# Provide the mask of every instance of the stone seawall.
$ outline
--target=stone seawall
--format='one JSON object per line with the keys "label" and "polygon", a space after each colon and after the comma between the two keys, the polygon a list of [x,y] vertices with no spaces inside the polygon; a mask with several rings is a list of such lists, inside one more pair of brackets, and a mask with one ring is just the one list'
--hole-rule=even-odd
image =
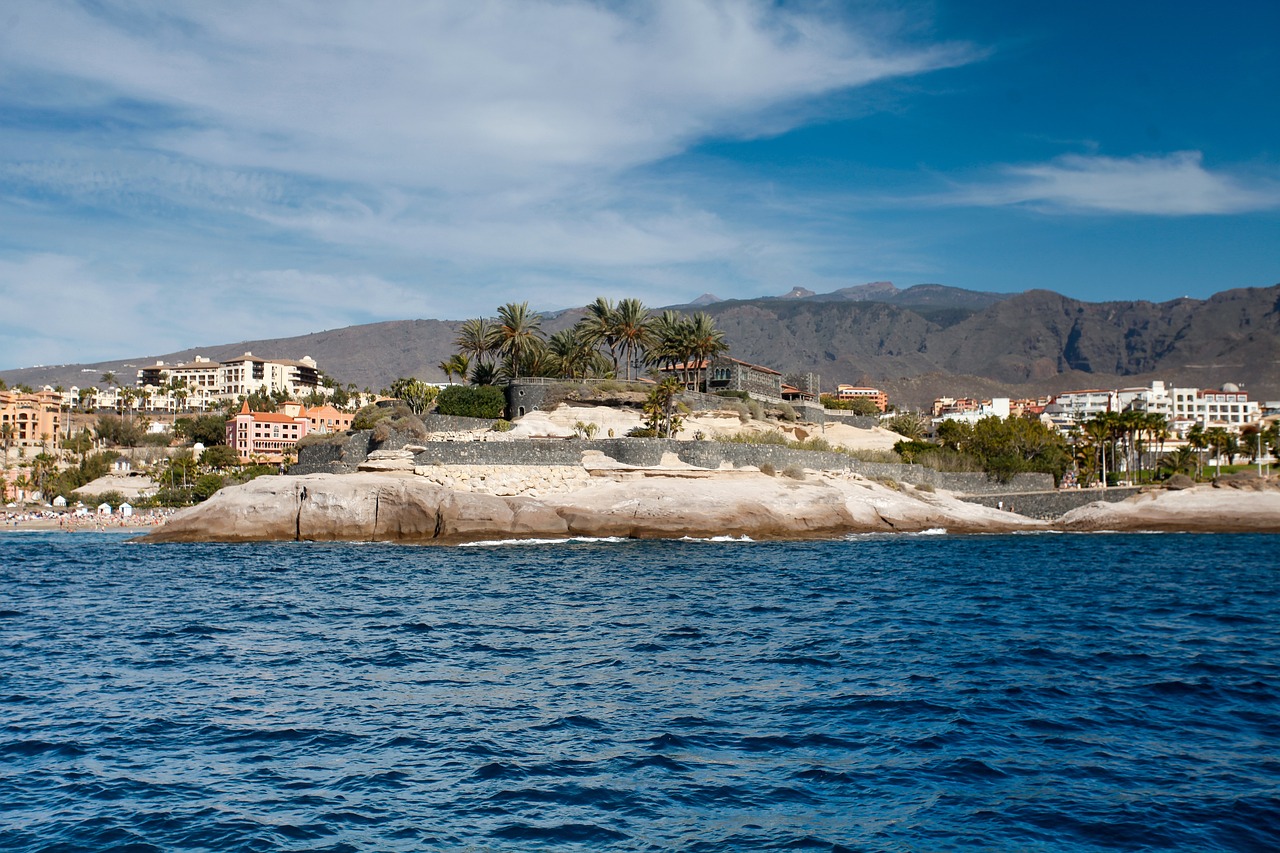
{"label": "stone seawall", "polygon": [[1004,485],[982,474],[941,472],[918,465],[863,462],[843,453],[798,450],[779,445],[632,438],[610,439],[539,439],[489,442],[451,441],[418,442],[400,435],[372,448],[368,432],[355,434],[342,444],[315,444],[301,448],[298,463],[290,469],[290,474],[331,473],[350,473],[366,459],[371,449],[398,449],[408,445],[414,448],[414,465],[512,465],[551,466],[580,465],[584,451],[597,451],[625,465],[641,467],[657,466],[668,452],[688,464],[707,469],[769,465],[779,472],[791,466],[823,470],[847,470],[875,479],[923,485],[969,495],[1001,495],[1013,492],[1052,491],[1054,482],[1048,474],[1020,474]]}
{"label": "stone seawall", "polygon": [[964,497],[967,502],[1014,511],[1026,517],[1048,520],[1056,519],[1072,510],[1096,501],[1118,503],[1142,491],[1144,487],[1113,487],[1111,488],[1073,489],[1049,491],[1013,492],[986,494],[971,494]]}

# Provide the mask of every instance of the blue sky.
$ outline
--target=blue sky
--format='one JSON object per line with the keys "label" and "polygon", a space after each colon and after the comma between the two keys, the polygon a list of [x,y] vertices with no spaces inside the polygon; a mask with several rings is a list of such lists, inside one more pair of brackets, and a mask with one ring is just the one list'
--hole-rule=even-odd
{"label": "blue sky", "polygon": [[1280,3],[825,2],[442,0],[431,2],[74,2],[31,0],[0,9],[0,368],[156,354],[186,347],[298,334],[383,319],[475,317],[513,299],[547,311],[586,303],[597,296],[638,296],[651,306],[688,301],[705,292],[737,299],[887,280],[1001,291],[1048,288],[1082,299],[1170,299],[1280,281]]}

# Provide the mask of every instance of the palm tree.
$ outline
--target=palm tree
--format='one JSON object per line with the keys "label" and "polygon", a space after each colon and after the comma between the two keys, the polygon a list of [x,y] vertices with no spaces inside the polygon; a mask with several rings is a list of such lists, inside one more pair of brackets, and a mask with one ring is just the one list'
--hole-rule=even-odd
{"label": "palm tree", "polygon": [[1197,453],[1191,446],[1185,445],[1161,456],[1161,467],[1170,476],[1177,474],[1194,474],[1197,466]]}
{"label": "palm tree", "polygon": [[591,343],[581,322],[573,327],[553,333],[548,340],[547,351],[549,366],[556,375],[572,379],[585,378],[592,374],[608,372],[609,360]]}
{"label": "palm tree", "polygon": [[691,324],[684,316],[674,311],[666,310],[652,324],[653,341],[647,351],[647,363],[673,371],[678,364],[685,363],[685,374],[682,378],[682,384],[686,379],[688,366],[687,362],[692,356]]}
{"label": "palm tree", "polygon": [[476,361],[472,367],[470,375],[470,382],[474,385],[493,385],[497,378],[498,369],[492,362],[480,361]]}
{"label": "palm tree", "polygon": [[1197,479],[1202,475],[1204,462],[1203,458],[1202,451],[1208,447],[1205,430],[1201,423],[1194,423],[1188,432],[1187,439],[1188,445],[1197,451]]}
{"label": "palm tree", "polygon": [[493,324],[487,318],[475,318],[464,321],[460,327],[458,336],[455,340],[455,344],[459,349],[459,354],[467,356],[477,367],[485,361],[487,356],[492,352],[494,329]]}
{"label": "palm tree", "polygon": [[900,411],[884,424],[886,428],[903,436],[907,439],[913,441],[921,440],[925,434],[928,423],[927,418],[920,412]]}
{"label": "palm tree", "polygon": [[618,363],[616,348],[617,342],[614,331],[616,309],[612,301],[598,296],[595,301],[587,307],[585,316],[578,322],[586,341],[593,347],[604,345],[608,353],[616,375]]}
{"label": "palm tree", "polygon": [[1100,415],[1082,424],[1081,430],[1086,442],[1097,448],[1098,456],[1098,465],[1101,485],[1105,488],[1107,484],[1106,471],[1106,448],[1111,436],[1111,425],[1107,419]]}
{"label": "palm tree", "polygon": [[618,348],[625,359],[627,380],[633,379],[632,368],[637,351],[643,351],[653,342],[653,323],[648,310],[638,299],[620,299],[613,316],[612,334]]}
{"label": "palm tree", "polygon": [[703,378],[699,383],[705,385],[705,371],[709,370],[710,364],[714,359],[729,350],[724,333],[716,328],[714,320],[704,312],[697,312],[692,318],[690,325],[690,335],[692,343],[692,354],[696,362],[703,365]]}
{"label": "palm tree", "polygon": [[19,473],[13,481],[14,487],[25,502],[28,490],[32,488],[32,481],[23,473]]}
{"label": "palm tree", "polygon": [[1212,427],[1205,431],[1204,437],[1208,445],[1214,449],[1217,472],[1220,476],[1221,470],[1221,456],[1226,452],[1234,441],[1234,437],[1223,427]]}
{"label": "palm tree", "polygon": [[530,356],[534,355],[543,345],[544,339],[541,329],[541,317],[528,309],[528,303],[509,303],[499,308],[497,322],[491,335],[492,349],[509,360],[508,367],[512,372],[511,378],[518,376]]}
{"label": "palm tree", "polygon": [[465,378],[468,369],[470,364],[470,358],[463,353],[456,353],[443,361],[437,367],[445,373],[447,381],[451,383],[454,375]]}

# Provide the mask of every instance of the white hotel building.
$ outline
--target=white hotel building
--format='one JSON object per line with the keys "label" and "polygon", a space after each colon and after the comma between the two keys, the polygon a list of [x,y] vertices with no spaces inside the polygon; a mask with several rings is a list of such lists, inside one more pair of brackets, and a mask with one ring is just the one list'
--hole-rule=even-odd
{"label": "white hotel building", "polygon": [[1059,426],[1070,426],[1105,412],[1139,411],[1157,413],[1166,417],[1175,433],[1183,436],[1196,423],[1203,428],[1222,427],[1238,432],[1244,425],[1258,422],[1261,416],[1258,403],[1248,399],[1248,394],[1229,382],[1219,390],[1167,387],[1160,381],[1154,381],[1150,387],[1109,390],[1093,389],[1066,392],[1056,395],[1045,411]]}

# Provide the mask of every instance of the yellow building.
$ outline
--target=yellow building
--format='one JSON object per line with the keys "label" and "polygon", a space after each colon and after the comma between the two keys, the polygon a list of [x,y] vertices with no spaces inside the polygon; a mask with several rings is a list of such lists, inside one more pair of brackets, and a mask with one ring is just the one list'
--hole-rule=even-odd
{"label": "yellow building", "polygon": [[55,392],[43,392],[27,394],[6,390],[0,392],[0,448],[17,447],[41,447],[47,442],[52,447],[61,426],[61,397]]}

